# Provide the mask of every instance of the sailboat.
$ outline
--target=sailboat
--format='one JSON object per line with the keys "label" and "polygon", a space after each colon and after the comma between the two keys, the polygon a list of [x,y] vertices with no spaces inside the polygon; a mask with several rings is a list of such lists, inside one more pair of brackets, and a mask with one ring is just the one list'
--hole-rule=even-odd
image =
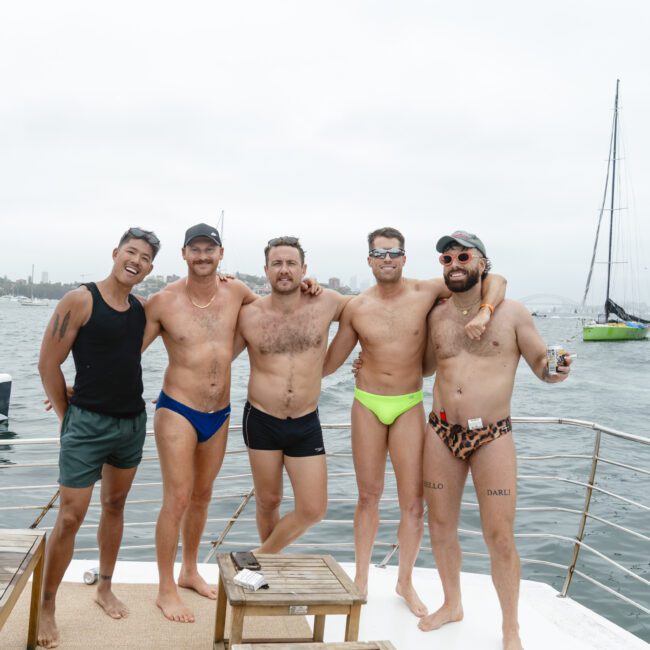
{"label": "sailboat", "polygon": [[34,281],[34,265],[32,265],[32,270],[30,286],[30,298],[26,298],[20,301],[21,306],[49,306],[49,300],[34,298],[34,293],[33,289]]}
{"label": "sailboat", "polygon": [[606,341],[639,340],[647,337],[650,321],[629,313],[612,299],[610,294],[611,288],[612,264],[617,263],[612,260],[612,247],[614,219],[617,209],[615,205],[616,189],[616,171],[619,130],[619,86],[620,80],[617,80],[614,113],[614,118],[610,143],[610,150],[605,188],[598,224],[592,258],[582,303],[583,308],[589,291],[594,266],[601,224],[607,200],[608,188],[610,201],[609,214],[609,229],[606,294],[604,309],[604,314],[599,314],[595,321],[583,326],[583,341]]}

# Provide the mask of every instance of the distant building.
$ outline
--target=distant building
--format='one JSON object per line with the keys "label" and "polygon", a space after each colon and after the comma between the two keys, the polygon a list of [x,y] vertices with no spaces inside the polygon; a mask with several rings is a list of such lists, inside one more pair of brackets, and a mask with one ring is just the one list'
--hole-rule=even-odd
{"label": "distant building", "polygon": [[45,271],[41,273],[41,283],[44,284],[48,284],[49,282],[49,273]]}
{"label": "distant building", "polygon": [[180,279],[180,276],[176,275],[177,274],[173,274],[171,275],[167,275],[166,277],[166,281],[168,284],[176,281]]}
{"label": "distant building", "polygon": [[364,291],[369,288],[370,284],[369,280],[362,280],[359,287],[361,291]]}
{"label": "distant building", "polygon": [[335,290],[339,290],[341,287],[341,283],[340,279],[336,277],[333,277],[329,279],[328,284],[329,288]]}
{"label": "distant building", "polygon": [[352,291],[355,292],[358,290],[358,282],[357,275],[352,275],[349,281],[349,286]]}

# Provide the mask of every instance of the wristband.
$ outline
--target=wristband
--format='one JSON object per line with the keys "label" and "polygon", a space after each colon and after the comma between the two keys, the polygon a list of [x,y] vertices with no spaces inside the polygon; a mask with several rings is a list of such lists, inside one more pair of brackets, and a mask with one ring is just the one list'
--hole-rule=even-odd
{"label": "wristband", "polygon": [[480,309],[484,308],[488,308],[492,316],[494,312],[494,308],[491,304],[487,303],[484,303],[480,305]]}

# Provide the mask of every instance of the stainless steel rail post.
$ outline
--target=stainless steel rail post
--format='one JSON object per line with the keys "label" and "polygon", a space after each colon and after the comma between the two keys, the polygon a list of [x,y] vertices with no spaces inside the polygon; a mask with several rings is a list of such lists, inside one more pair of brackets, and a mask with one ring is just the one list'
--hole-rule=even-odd
{"label": "stainless steel rail post", "polygon": [[253,486],[244,498],[222,531],[218,539],[213,541],[212,542],[212,547],[204,559],[204,563],[208,563],[215,554],[221,544],[222,544],[230,530],[254,494],[255,490]]}
{"label": "stainless steel rail post", "polygon": [[601,438],[601,430],[596,428],[596,434],[592,456],[592,460],[589,478],[585,496],[585,502],[576,538],[576,542],[574,546],[572,559],[567,569],[567,573],[560,597],[566,597],[573,577],[586,527],[587,517],[591,500],[597,467]]}

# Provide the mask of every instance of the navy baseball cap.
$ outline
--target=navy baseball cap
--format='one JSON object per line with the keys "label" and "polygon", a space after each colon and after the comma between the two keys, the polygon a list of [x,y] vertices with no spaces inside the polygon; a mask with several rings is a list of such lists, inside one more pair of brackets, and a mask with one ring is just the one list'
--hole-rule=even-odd
{"label": "navy baseball cap", "polygon": [[185,234],[184,242],[184,246],[188,245],[190,241],[198,237],[205,237],[213,241],[217,245],[221,247],[222,243],[217,229],[214,227],[204,223],[200,223],[188,229]]}

